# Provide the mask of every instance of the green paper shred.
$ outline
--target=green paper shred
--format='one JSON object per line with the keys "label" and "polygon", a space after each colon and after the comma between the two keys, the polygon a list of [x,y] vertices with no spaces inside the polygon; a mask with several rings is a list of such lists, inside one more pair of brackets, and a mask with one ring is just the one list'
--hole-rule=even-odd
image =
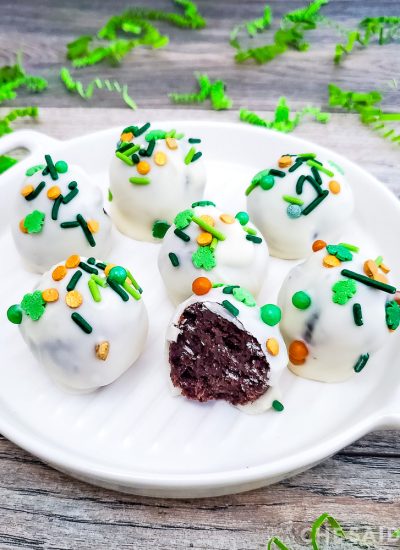
{"label": "green paper shred", "polygon": [[18,118],[25,117],[29,117],[36,118],[38,115],[38,108],[34,106],[28,107],[17,108],[10,111],[2,118],[0,120],[0,137],[13,131],[12,127],[11,127],[10,123],[14,121]]}
{"label": "green paper shred", "polygon": [[243,109],[240,110],[239,115],[240,120],[254,125],[271,129],[286,133],[292,132],[306,116],[312,116],[317,122],[326,123],[331,119],[329,114],[315,107],[308,106],[291,116],[291,111],[288,105],[285,97],[281,97],[276,108],[273,120],[267,120],[262,118],[254,112]]}
{"label": "green paper shred", "polygon": [[100,89],[105,89],[111,92],[117,92],[121,96],[123,100],[131,109],[136,110],[137,106],[136,104],[130,96],[128,92],[128,88],[127,84],[121,84],[117,81],[107,79],[103,80],[96,78],[89,83],[86,87],[78,80],[74,80],[68,69],[64,66],[60,72],[60,77],[63,83],[69,92],[79,94],[83,99],[87,100],[91,99],[95,88]]}
{"label": "green paper shred", "polygon": [[335,535],[341,538],[345,539],[346,535],[343,529],[337,520],[327,513],[324,513],[315,520],[313,524],[311,529],[310,536],[311,541],[313,550],[319,550],[319,547],[317,539],[319,531],[326,522],[333,531]]}
{"label": "green paper shred", "polygon": [[22,64],[22,60],[21,55],[17,55],[16,64],[11,66],[7,65],[0,68],[0,103],[9,100],[14,100],[17,96],[16,90],[21,87],[26,87],[30,92],[39,93],[48,87],[48,81],[41,77],[34,76],[27,74]]}
{"label": "green paper shred", "polygon": [[239,50],[241,49],[240,43],[238,39],[239,34],[244,30],[246,31],[248,36],[253,37],[270,27],[272,19],[272,12],[270,7],[267,4],[264,9],[264,13],[262,17],[255,19],[251,21],[236,25],[232,30],[230,34],[230,44],[235,48]]}
{"label": "green paper shred", "polygon": [[395,538],[400,538],[400,529],[397,530],[392,533],[392,537]]}
{"label": "green paper shred", "polygon": [[278,548],[280,550],[290,550],[290,548],[285,545],[278,537],[274,536],[268,542],[267,546],[267,550],[274,550],[274,548]]}
{"label": "green paper shred", "polygon": [[6,155],[0,155],[0,174],[4,173],[4,172],[10,168],[18,162],[18,160]]}
{"label": "green paper shred", "polygon": [[172,93],[168,95],[171,101],[178,104],[185,104],[202,103],[208,99],[210,100],[212,109],[217,110],[223,110],[230,109],[234,103],[226,94],[226,84],[221,80],[216,80],[212,82],[207,74],[194,73],[200,90],[196,93],[184,94]]}

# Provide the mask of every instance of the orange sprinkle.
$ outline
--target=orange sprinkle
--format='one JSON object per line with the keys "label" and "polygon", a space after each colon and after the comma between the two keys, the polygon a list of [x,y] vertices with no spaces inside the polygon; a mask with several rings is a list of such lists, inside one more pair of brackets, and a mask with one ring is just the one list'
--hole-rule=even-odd
{"label": "orange sprinkle", "polygon": [[212,233],[205,232],[201,232],[196,239],[198,244],[201,246],[207,246],[210,244],[211,244],[213,237],[211,234]]}
{"label": "orange sprinkle", "polygon": [[384,264],[382,262],[379,267],[383,272],[387,274],[388,273],[390,272],[390,268]]}
{"label": "orange sprinkle", "polygon": [[373,260],[369,259],[364,262],[364,267],[363,265],[364,272],[368,277],[373,278],[378,274],[378,268],[376,264]]}
{"label": "orange sprinkle", "polygon": [[81,260],[79,255],[72,255],[66,260],[65,265],[68,268],[74,268],[78,266]]}
{"label": "orange sprinkle", "polygon": [[161,166],[165,165],[167,161],[167,157],[165,153],[161,151],[159,151],[154,154],[154,161],[156,165]]}
{"label": "orange sprinkle", "polygon": [[48,190],[47,195],[47,197],[51,200],[55,200],[59,197],[61,193],[61,189],[57,186],[53,186]]}
{"label": "orange sprinkle", "polygon": [[381,282],[385,284],[389,283],[388,282],[388,278],[382,273],[377,272],[373,277],[374,280],[377,281]]}
{"label": "orange sprinkle", "polygon": [[144,175],[148,174],[151,168],[148,162],[144,161],[140,161],[136,166],[137,170],[139,174]]}
{"label": "orange sprinkle", "polygon": [[323,262],[324,267],[330,268],[337,267],[341,264],[341,262],[336,256],[328,254],[324,257]]}
{"label": "orange sprinkle", "polygon": [[229,214],[221,214],[220,217],[221,221],[226,224],[232,224],[235,222],[235,218]]}
{"label": "orange sprinkle", "polygon": [[284,155],[280,157],[278,161],[278,166],[281,168],[287,168],[291,166],[293,162],[292,157],[291,157],[287,155]]}
{"label": "orange sprinkle", "polygon": [[133,138],[133,133],[131,132],[127,132],[122,134],[121,133],[120,139],[121,141],[126,142],[130,142]]}
{"label": "orange sprinkle", "polygon": [[104,270],[105,275],[108,276],[109,273],[112,268],[115,267],[116,264],[113,264],[109,263]]}
{"label": "orange sprinkle", "polygon": [[101,360],[105,361],[107,359],[109,352],[110,345],[108,341],[103,341],[99,344],[96,344],[95,349],[96,357]]}
{"label": "orange sprinkle", "polygon": [[31,185],[25,185],[21,190],[21,194],[23,197],[27,197],[28,195],[34,191],[34,187]]}
{"label": "orange sprinkle", "polygon": [[321,240],[317,240],[313,242],[312,249],[315,253],[316,252],[326,247],[327,245],[327,243],[325,241]]}
{"label": "orange sprinkle", "polygon": [[330,191],[334,194],[339,194],[341,190],[341,186],[340,183],[335,180],[331,180],[328,185]]}
{"label": "orange sprinkle", "polygon": [[74,309],[79,307],[82,303],[83,302],[83,298],[80,292],[76,290],[72,290],[67,293],[65,297],[65,301],[66,303],[69,307]]}
{"label": "orange sprinkle", "polygon": [[165,141],[168,148],[172,150],[176,150],[178,148],[178,144],[175,138],[167,137]]}
{"label": "orange sprinkle", "polygon": [[88,220],[87,222],[87,226],[90,232],[93,233],[97,233],[99,229],[99,222],[95,220]]}
{"label": "orange sprinkle", "polygon": [[20,223],[19,221],[19,227],[20,231],[26,234],[27,232],[28,234],[28,232],[24,225],[24,219],[21,219]]}
{"label": "orange sprinkle", "polygon": [[291,342],[288,350],[290,362],[295,365],[303,365],[309,353],[308,349],[306,345],[303,341],[295,340]]}
{"label": "orange sprinkle", "polygon": [[266,342],[266,348],[269,354],[270,354],[273,356],[274,356],[278,355],[279,351],[279,345],[278,341],[274,338],[269,338]]}
{"label": "orange sprinkle", "polygon": [[61,266],[58,266],[53,270],[52,275],[53,280],[58,281],[62,280],[66,275],[67,273],[67,268],[63,265],[59,265]]}
{"label": "orange sprinkle", "polygon": [[215,225],[215,221],[213,217],[208,215],[203,214],[203,215],[200,216],[200,220],[201,219],[207,223],[209,225],[213,227]]}
{"label": "orange sprinkle", "polygon": [[54,302],[58,300],[59,298],[59,294],[56,288],[50,288],[45,290],[42,293],[42,297],[45,302]]}
{"label": "orange sprinkle", "polygon": [[199,277],[194,280],[192,284],[192,290],[194,294],[199,295],[204,295],[208,293],[211,289],[212,288],[212,284],[210,280],[208,278],[204,277]]}

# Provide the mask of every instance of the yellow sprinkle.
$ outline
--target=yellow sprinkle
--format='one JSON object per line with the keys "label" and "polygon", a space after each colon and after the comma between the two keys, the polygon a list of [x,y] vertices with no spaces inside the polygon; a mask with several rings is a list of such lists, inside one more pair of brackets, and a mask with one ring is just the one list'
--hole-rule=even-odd
{"label": "yellow sprinkle", "polygon": [[104,362],[107,358],[109,353],[110,345],[108,341],[103,341],[99,344],[96,344],[95,348],[96,356],[96,357]]}
{"label": "yellow sprinkle", "polygon": [[383,272],[387,274],[388,273],[390,272],[390,268],[384,264],[382,262],[381,265],[379,267]]}
{"label": "yellow sprinkle", "polygon": [[59,294],[56,288],[50,288],[45,290],[42,293],[42,297],[45,302],[54,302],[58,300],[59,298]]}
{"label": "yellow sprinkle", "polygon": [[88,220],[87,222],[87,226],[90,232],[93,233],[97,233],[99,229],[99,222],[95,220]]}
{"label": "yellow sprinkle", "polygon": [[57,186],[53,186],[48,190],[47,195],[47,197],[51,200],[55,200],[59,197],[61,193],[61,189]]}
{"label": "yellow sprinkle", "polygon": [[202,232],[198,235],[197,239],[197,243],[201,246],[207,246],[207,245],[211,244],[213,237],[210,233],[206,232]]}
{"label": "yellow sprinkle", "polygon": [[25,185],[21,190],[21,195],[25,197],[27,196],[34,191],[34,187],[31,185]]}
{"label": "yellow sprinkle", "polygon": [[278,166],[281,168],[287,168],[291,166],[293,162],[291,157],[288,155],[284,155],[280,157],[278,161]]}
{"label": "yellow sprinkle", "polygon": [[235,218],[229,214],[221,214],[220,216],[220,220],[224,223],[227,224],[232,224],[235,222]]}
{"label": "yellow sprinkle", "polygon": [[83,298],[80,292],[76,290],[72,290],[67,293],[65,297],[65,301],[66,303],[69,307],[74,309],[79,307],[82,303],[83,302]]}
{"label": "yellow sprinkle", "polygon": [[161,151],[159,151],[154,154],[154,161],[158,166],[162,166],[166,164],[167,160],[167,157],[165,153]]}
{"label": "yellow sprinkle", "polygon": [[215,221],[213,217],[205,214],[204,214],[200,216],[200,220],[201,219],[207,223],[209,225],[213,227],[215,225]]}
{"label": "yellow sprinkle", "polygon": [[174,150],[178,148],[178,144],[175,138],[167,137],[166,140],[167,147],[172,150]]}
{"label": "yellow sprinkle", "polygon": [[378,268],[375,262],[371,259],[364,261],[364,267],[363,265],[364,272],[368,277],[373,278],[378,274]]}
{"label": "yellow sprinkle", "polygon": [[151,168],[148,162],[144,161],[140,161],[136,166],[137,170],[139,174],[144,175],[148,174]]}
{"label": "yellow sprinkle", "polygon": [[387,284],[388,282],[388,278],[383,273],[379,273],[379,272],[375,274],[374,273],[373,279],[382,283]]}
{"label": "yellow sprinkle", "polygon": [[339,194],[341,190],[341,186],[340,183],[334,180],[331,180],[328,185],[330,191],[334,194]]}
{"label": "yellow sprinkle", "polygon": [[267,352],[273,356],[274,356],[278,355],[279,351],[279,345],[278,341],[274,338],[269,338],[266,343]]}
{"label": "yellow sprinkle", "polygon": [[331,268],[339,266],[341,263],[339,259],[336,256],[327,254],[329,255],[327,255],[324,257],[323,262],[324,267]]}
{"label": "yellow sprinkle", "polygon": [[104,270],[105,275],[108,276],[109,273],[112,268],[115,267],[116,264],[113,264],[109,263]]}
{"label": "yellow sprinkle", "polygon": [[129,142],[131,141],[133,137],[133,133],[129,132],[121,134],[120,139],[121,141],[125,142]]}
{"label": "yellow sprinkle", "polygon": [[19,227],[20,231],[26,234],[27,232],[28,234],[28,232],[24,225],[24,219],[22,219],[19,223]]}
{"label": "yellow sprinkle", "polygon": [[81,260],[80,261],[80,256],[76,255],[72,255],[66,260],[65,265],[68,268],[74,268],[78,266]]}
{"label": "yellow sprinkle", "polygon": [[61,265],[59,266],[58,266],[53,270],[52,275],[53,280],[58,281],[62,280],[66,275],[67,273],[67,269],[65,266]]}

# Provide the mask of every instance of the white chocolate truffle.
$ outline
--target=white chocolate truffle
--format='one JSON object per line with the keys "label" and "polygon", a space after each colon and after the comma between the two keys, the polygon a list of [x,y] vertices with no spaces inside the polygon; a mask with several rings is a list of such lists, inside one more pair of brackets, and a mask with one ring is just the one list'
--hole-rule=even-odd
{"label": "white chocolate truffle", "polygon": [[[210,276],[215,282],[224,283],[234,280],[237,284],[246,288],[257,297],[264,281],[269,259],[268,247],[253,224],[249,222],[249,216],[243,211],[233,215],[220,210],[211,201],[200,201],[192,204],[192,208],[182,211],[175,217],[174,225],[170,227],[165,235],[159,254],[158,263],[159,269],[171,301],[177,304],[188,298],[192,293],[192,281],[200,276]],[[206,228],[211,225],[212,235]]]}
{"label": "white chocolate truffle", "polygon": [[246,191],[247,199],[247,208],[252,220],[259,228],[267,242],[272,256],[287,259],[299,259],[307,256],[313,241],[320,239],[334,241],[340,238],[344,223],[349,219],[353,211],[353,195],[343,170],[337,165],[327,159],[317,158],[312,154],[306,155],[282,155],[274,166],[257,174]]}
{"label": "white chocolate truffle", "polygon": [[188,139],[174,131],[150,130],[150,124],[148,123],[140,128],[136,126],[127,127],[123,131],[110,167],[110,193],[112,218],[119,230],[130,237],[141,240],[152,241],[157,237],[157,233],[152,231],[155,221],[171,222],[175,213],[192,202],[202,197],[206,181],[205,169],[198,143],[191,144]]}
{"label": "white chocolate truffle", "polygon": [[89,256],[93,254],[104,256],[108,254],[111,246],[111,222],[104,211],[101,190],[95,186],[84,171],[77,166],[67,164],[65,161],[56,161],[46,154],[45,163],[28,169],[23,184],[19,187],[15,212],[12,223],[12,232],[17,249],[24,261],[30,269],[42,273],[69,255],[72,249],[82,255]]}
{"label": "white chocolate truffle", "polygon": [[179,305],[168,328],[166,338],[166,358],[174,393],[202,402],[217,399],[227,401],[247,413],[254,414],[261,413],[272,407],[279,411],[283,410],[278,383],[280,377],[287,364],[287,354],[285,345],[278,326],[281,314],[279,308],[271,303],[261,308],[257,306],[253,296],[242,287],[226,285],[218,288],[212,288],[209,279],[201,277],[194,282],[194,290],[198,293]]}
{"label": "white chocolate truffle", "polygon": [[388,284],[387,269],[383,263],[379,268],[375,261],[361,251],[357,252],[342,245],[327,245],[321,240],[313,244],[315,252],[303,263],[296,266],[290,271],[281,288],[278,301],[282,311],[281,329],[288,348],[290,362],[289,367],[295,374],[302,377],[325,382],[341,382],[362,370],[370,357],[382,347],[390,336],[390,331],[396,329],[400,320],[400,308],[392,296],[396,289]]}
{"label": "white chocolate truffle", "polygon": [[123,374],[138,358],[144,349],[148,328],[147,312],[141,296],[141,289],[128,271],[121,267],[99,263],[92,257],[88,259],[75,255],[68,258],[66,262],[54,266],[42,276],[32,293],[25,295],[20,305],[11,306],[8,311],[8,320],[19,325],[22,336],[36,358],[55,382],[72,391],[91,391],[111,383]]}

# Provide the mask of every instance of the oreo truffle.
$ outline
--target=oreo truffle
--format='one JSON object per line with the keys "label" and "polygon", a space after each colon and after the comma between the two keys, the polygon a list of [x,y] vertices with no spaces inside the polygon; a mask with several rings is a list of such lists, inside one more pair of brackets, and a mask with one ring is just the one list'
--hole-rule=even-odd
{"label": "oreo truffle", "polygon": [[260,413],[272,407],[278,410],[283,410],[279,391],[277,387],[279,377],[287,362],[286,349],[278,327],[281,312],[277,306],[269,304],[259,308],[250,292],[237,285],[223,285],[213,289],[210,280],[201,276],[193,282],[194,295],[179,306],[167,332],[167,354],[171,381],[175,392],[187,398],[201,402],[222,399],[248,413]]}

